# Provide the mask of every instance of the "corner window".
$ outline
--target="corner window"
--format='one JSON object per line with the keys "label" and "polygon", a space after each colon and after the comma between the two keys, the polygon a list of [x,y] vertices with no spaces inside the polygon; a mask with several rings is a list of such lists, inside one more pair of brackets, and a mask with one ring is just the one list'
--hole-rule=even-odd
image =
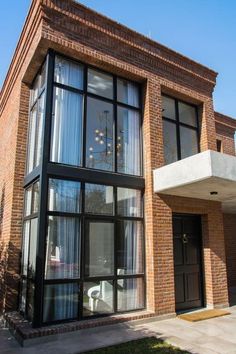
{"label": "corner window", "polygon": [[199,153],[199,133],[198,124],[197,107],[167,96],[162,95],[162,107],[163,129],[163,140],[164,150],[165,164],[169,164],[193,155]]}
{"label": "corner window", "polygon": [[30,105],[29,124],[28,133],[28,146],[27,159],[26,174],[28,174],[33,170],[41,163],[42,149],[42,142],[43,122],[44,116],[45,94],[45,65],[44,64],[40,72],[37,76],[34,81],[33,86],[31,90]]}

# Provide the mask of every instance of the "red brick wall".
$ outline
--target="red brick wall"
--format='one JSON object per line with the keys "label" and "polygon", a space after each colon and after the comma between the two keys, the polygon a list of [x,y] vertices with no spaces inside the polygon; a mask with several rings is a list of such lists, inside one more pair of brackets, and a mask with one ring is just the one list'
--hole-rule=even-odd
{"label": "red brick wall", "polygon": [[235,143],[234,136],[235,132],[234,128],[231,128],[224,125],[216,122],[216,138],[221,141],[221,145],[222,151],[223,153],[235,156]]}
{"label": "red brick wall", "polygon": [[228,286],[231,287],[236,287],[236,215],[234,214],[224,214],[224,222],[225,242],[226,254],[227,270]]}
{"label": "red brick wall", "polygon": [[[0,163],[0,184],[3,207],[0,214],[0,224],[2,248],[2,264],[1,273],[2,291],[1,296],[4,308],[15,308],[17,301],[17,275],[19,271],[19,253],[21,234],[21,219],[23,195],[23,180],[26,145],[28,90],[26,85],[21,85],[22,81],[30,83],[49,47],[75,58],[117,74],[144,83],[144,120],[143,124],[145,192],[145,213],[147,272],[147,307],[159,314],[175,312],[174,293],[174,280],[172,226],[172,211],[199,213],[205,215],[204,232],[205,242],[204,251],[207,304],[220,304],[227,303],[227,291],[224,248],[224,241],[222,225],[222,215],[218,204],[181,198],[159,196],[153,193],[153,170],[163,165],[163,149],[161,103],[161,92],[165,92],[198,105],[201,125],[201,138],[200,143],[202,151],[209,149],[216,150],[216,137],[212,93],[215,83],[216,73],[128,29],[69,0],[34,0],[15,56],[0,98],[0,127],[1,139],[0,152],[4,157]],[[21,105],[19,101],[21,91]]]}

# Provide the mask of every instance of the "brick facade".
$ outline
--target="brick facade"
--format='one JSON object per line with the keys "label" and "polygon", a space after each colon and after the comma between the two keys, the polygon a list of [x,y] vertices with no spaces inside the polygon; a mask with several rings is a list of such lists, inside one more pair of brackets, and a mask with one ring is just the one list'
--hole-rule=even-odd
{"label": "brick facade", "polygon": [[[145,186],[145,214],[147,309],[159,314],[175,313],[172,212],[198,214],[202,215],[203,252],[205,287],[205,304],[209,306],[224,306],[228,304],[227,271],[230,286],[235,283],[234,259],[235,255],[226,242],[232,241],[232,231],[234,227],[233,216],[223,216],[220,203],[186,198],[180,198],[154,194],[152,171],[164,165],[161,100],[161,93],[166,93],[194,104],[198,106],[200,125],[200,150],[216,150],[216,139],[222,140],[224,153],[235,155],[233,135],[236,126],[232,119],[214,113],[212,94],[217,74],[213,71],[85,7],[70,0],[33,0],[27,19],[0,96],[0,133],[1,139],[0,150],[2,158],[0,164],[0,183],[1,203],[0,220],[1,268],[0,272],[1,290],[0,297],[2,310],[17,310],[23,199],[23,187],[26,153],[29,87],[49,48],[81,61],[91,64],[110,72],[142,83],[144,115],[143,120],[144,168]],[[226,265],[225,247],[227,252],[227,270]]]}

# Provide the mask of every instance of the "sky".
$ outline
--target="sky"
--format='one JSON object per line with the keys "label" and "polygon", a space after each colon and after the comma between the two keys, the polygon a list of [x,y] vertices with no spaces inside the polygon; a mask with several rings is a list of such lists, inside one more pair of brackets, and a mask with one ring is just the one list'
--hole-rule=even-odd
{"label": "sky", "polygon": [[[214,94],[214,110],[236,118],[236,0],[230,0],[108,0],[80,0],[81,3],[121,23],[186,56],[210,68],[219,73]],[[3,83],[13,54],[31,1],[27,0],[0,0],[0,88]]]}

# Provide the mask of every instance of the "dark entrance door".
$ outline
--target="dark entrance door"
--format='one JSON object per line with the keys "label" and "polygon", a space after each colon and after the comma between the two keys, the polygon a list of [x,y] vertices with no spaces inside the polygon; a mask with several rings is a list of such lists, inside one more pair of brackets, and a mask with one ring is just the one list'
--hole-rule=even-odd
{"label": "dark entrance door", "polygon": [[200,216],[190,215],[173,215],[173,226],[174,248],[174,258],[175,280],[175,289],[176,311],[195,308],[203,306],[202,287],[202,275],[201,252],[201,220]]}

